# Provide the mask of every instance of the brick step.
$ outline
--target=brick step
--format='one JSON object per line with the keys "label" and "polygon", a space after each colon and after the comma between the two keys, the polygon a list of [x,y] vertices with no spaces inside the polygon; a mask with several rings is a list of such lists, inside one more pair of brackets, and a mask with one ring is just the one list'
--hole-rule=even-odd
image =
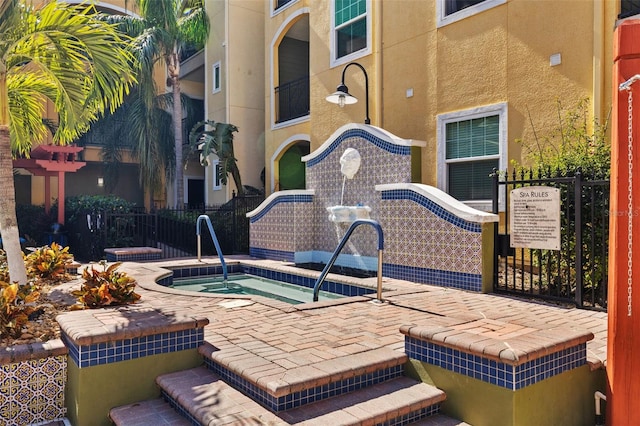
{"label": "brick step", "polygon": [[287,410],[360,389],[402,376],[407,358],[406,354],[384,347],[364,352],[321,361],[312,364],[286,369],[262,357],[256,356],[250,352],[238,347],[231,351],[219,351],[210,344],[205,343],[198,350],[205,360],[205,364],[215,373],[228,383],[250,396],[274,412]]}
{"label": "brick step", "polygon": [[416,422],[411,423],[412,426],[472,426],[467,423],[457,420],[442,414],[438,414],[420,420]]}
{"label": "brick step", "polygon": [[[226,383],[204,366],[160,376],[156,380],[168,402],[158,399],[111,409],[110,416],[115,425],[139,426],[152,424],[157,425],[169,424],[174,425],[190,424],[211,425],[243,425],[247,424],[294,425],[298,424],[323,426],[338,424],[346,425],[392,423],[408,424],[438,412],[440,403],[445,399],[444,393],[433,386],[404,377],[397,378],[337,397],[278,413],[273,413]],[[167,414],[173,404],[186,417],[176,418],[177,412]],[[461,423],[432,423],[431,426],[452,426]]]}
{"label": "brick step", "polygon": [[167,402],[161,398],[152,400],[144,401],[113,408],[109,411],[109,416],[113,424],[117,426],[147,426],[151,425],[158,426],[192,426],[192,423],[185,417],[181,415]]}

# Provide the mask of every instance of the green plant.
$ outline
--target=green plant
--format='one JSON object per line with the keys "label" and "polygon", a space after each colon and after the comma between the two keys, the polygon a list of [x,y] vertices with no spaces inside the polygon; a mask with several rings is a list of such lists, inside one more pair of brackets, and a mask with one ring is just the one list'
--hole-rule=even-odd
{"label": "green plant", "polygon": [[[530,169],[514,161],[513,179],[525,180],[526,175],[531,179],[562,178],[581,175],[581,180],[597,182],[579,187],[558,184],[562,193],[561,226],[562,241],[560,251],[537,251],[532,262],[554,278],[553,287],[575,291],[577,274],[581,274],[585,291],[583,295],[584,302],[605,305],[607,272],[608,230],[609,186],[597,184],[598,180],[609,180],[611,159],[610,142],[607,137],[608,119],[602,124],[590,118],[588,99],[582,99],[573,109],[565,110],[559,100],[557,104],[558,125],[540,138],[530,116],[534,140],[517,140],[523,147],[523,156]],[[575,229],[576,191],[581,191],[578,197],[582,213],[581,225],[582,231],[582,271],[576,271],[576,246],[577,242]],[[597,296],[595,301],[587,299],[589,292]]]}
{"label": "green plant", "polygon": [[[192,128],[189,134],[189,141],[187,159],[198,151],[201,165],[205,166],[209,166],[209,155],[216,155],[219,161],[218,178],[223,185],[227,185],[229,173],[232,177],[239,195],[244,194],[244,188],[242,184],[239,169],[237,165],[237,160],[234,155],[233,140],[233,133],[239,131],[235,125],[226,123],[219,123],[212,120],[205,120],[195,124]],[[204,130],[207,126],[211,130]]]}
{"label": "green plant", "polygon": [[121,265],[120,261],[108,266],[104,260],[99,263],[103,268],[103,270],[97,270],[93,266],[84,268],[82,276],[85,281],[82,285],[80,290],[73,291],[72,293],[78,300],[80,304],[79,309],[92,308],[98,308],[109,306],[133,304],[140,299],[140,295],[135,292],[136,281],[124,272],[117,271],[117,268]]}
{"label": "green plant", "polygon": [[8,261],[7,260],[6,253],[4,250],[0,249],[0,282],[4,282],[8,283],[10,282],[9,273]]}
{"label": "green plant", "polygon": [[[603,124],[596,119],[590,119],[590,114],[588,110],[589,103],[588,99],[581,99],[573,109],[565,109],[559,99],[557,103],[558,125],[544,136],[539,137],[531,116],[529,118],[533,133],[533,140],[516,139],[522,145],[524,161],[534,169],[559,171],[571,175],[580,170],[583,174],[600,178],[608,178],[610,171],[610,142],[607,137],[608,117]],[[512,164],[516,169],[523,166],[514,160]]]}
{"label": "green plant", "polygon": [[29,319],[29,315],[34,312],[36,308],[34,304],[38,299],[40,295],[35,285],[31,283],[21,285],[17,283],[10,284],[4,281],[0,281],[0,336],[4,337],[9,336],[18,338],[21,334],[23,325],[27,323]]}
{"label": "green plant", "polygon": [[54,242],[49,246],[45,246],[38,248],[30,254],[26,256],[25,260],[28,276],[53,281],[66,279],[67,274],[65,266],[73,260],[73,255],[69,253],[69,247],[64,247]]}

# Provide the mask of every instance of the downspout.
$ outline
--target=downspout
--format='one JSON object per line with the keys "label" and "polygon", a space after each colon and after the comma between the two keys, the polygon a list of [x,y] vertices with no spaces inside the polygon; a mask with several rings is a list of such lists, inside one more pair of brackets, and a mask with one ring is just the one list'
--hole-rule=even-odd
{"label": "downspout", "polygon": [[603,80],[605,76],[603,67],[604,63],[603,57],[604,53],[604,47],[605,37],[604,27],[605,1],[595,1],[593,4],[594,9],[593,30],[594,39],[593,40],[593,50],[592,67],[593,71],[592,80],[592,107],[593,115],[600,123],[605,117],[602,116],[603,110]]}
{"label": "downspout", "polygon": [[375,100],[376,102],[375,125],[381,128],[384,128],[383,117],[384,117],[383,112],[382,92],[383,88],[383,41],[383,29],[382,24],[383,0],[377,0],[377,5],[374,17],[375,23],[374,28],[378,29],[378,32],[376,42],[376,50],[377,50],[375,58],[376,68],[376,85]]}
{"label": "downspout", "polygon": [[599,391],[594,392],[595,404],[595,426],[605,426],[604,417],[601,413],[601,400],[604,400],[606,403],[606,395]]}
{"label": "downspout", "polygon": [[[229,45],[229,32],[230,20],[229,15],[230,0],[225,0],[225,30],[224,50],[225,48],[224,57],[225,63],[224,67],[225,73],[225,113],[227,123],[231,123],[230,108],[230,88]],[[225,193],[226,191],[225,200],[231,200],[231,194],[229,182],[227,180],[227,185],[225,185]],[[215,173],[215,168],[213,172]]]}

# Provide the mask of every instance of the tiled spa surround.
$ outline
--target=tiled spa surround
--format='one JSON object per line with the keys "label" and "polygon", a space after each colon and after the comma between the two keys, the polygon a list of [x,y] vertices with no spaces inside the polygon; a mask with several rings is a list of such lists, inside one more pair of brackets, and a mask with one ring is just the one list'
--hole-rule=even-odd
{"label": "tiled spa surround", "polygon": [[[142,304],[121,307],[80,311],[60,315],[58,319],[62,332],[62,338],[68,348],[70,357],[79,368],[83,368],[140,358],[147,356],[198,348],[204,341],[203,327],[210,321],[205,318],[182,317],[173,315],[164,315],[161,311]],[[128,324],[136,326],[123,327]]]}
{"label": "tiled spa surround", "polygon": [[[268,198],[260,207],[250,214],[250,254],[256,258],[302,263],[326,264],[350,223],[333,223],[328,218],[327,207],[338,205],[352,206],[363,205],[371,208],[370,218],[379,222],[384,232],[383,276],[474,291],[481,291],[488,258],[483,252],[483,238],[492,238],[492,233],[484,232],[485,224],[497,221],[497,216],[472,209],[433,187],[412,183],[411,166],[412,147],[423,146],[419,142],[403,140],[372,126],[350,124],[340,129],[316,151],[305,157],[307,190],[277,192]],[[354,233],[336,261],[336,265],[356,269],[373,270],[377,268],[377,234],[369,227],[361,226]],[[340,170],[340,158],[347,148],[357,149],[362,159],[360,169],[352,179],[345,179]]]}
{"label": "tiled spa surround", "polygon": [[[244,264],[233,263],[228,265],[228,273],[242,273],[277,281],[309,288],[313,288],[317,278],[303,275]],[[172,268],[173,274],[158,280],[157,283],[166,287],[172,284],[174,278],[191,278],[220,277],[222,271],[220,266],[209,266],[205,267]],[[322,290],[331,293],[340,294],[346,296],[359,296],[374,293],[375,289],[328,280],[325,280],[322,286]]]}
{"label": "tiled spa surround", "polygon": [[426,327],[404,326],[399,330],[405,335],[405,352],[410,358],[511,390],[517,390],[586,364],[587,356],[586,342],[593,339],[593,334],[587,331],[553,330],[542,330],[489,320],[479,320],[448,327]]}

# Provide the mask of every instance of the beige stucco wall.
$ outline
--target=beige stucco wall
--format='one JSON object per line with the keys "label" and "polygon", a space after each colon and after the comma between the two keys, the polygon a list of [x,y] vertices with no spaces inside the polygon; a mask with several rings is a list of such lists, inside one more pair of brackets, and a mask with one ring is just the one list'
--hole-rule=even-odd
{"label": "beige stucco wall", "polygon": [[[208,0],[204,3],[211,22],[211,31],[205,54],[205,113],[207,118],[219,122],[232,123],[240,130],[234,134],[234,152],[240,172],[243,184],[262,188],[260,176],[264,166],[264,93],[265,79],[263,42],[264,38],[265,12],[263,3],[249,0]],[[205,187],[207,204],[217,204],[226,201],[235,187],[230,177],[228,186],[220,190],[212,190],[214,167],[208,167],[205,173],[206,183]],[[221,64],[221,91],[212,94],[212,66],[219,60]]]}
{"label": "beige stucco wall", "polygon": [[[619,6],[618,2],[580,1],[541,2],[526,0],[507,0],[504,4],[439,28],[436,17],[436,2],[371,0],[373,34],[371,54],[356,59],[368,72],[371,123],[404,138],[427,141],[427,146],[422,152],[422,183],[437,185],[437,141],[436,118],[440,114],[504,102],[508,104],[508,158],[521,161],[521,147],[515,139],[533,140],[533,125],[539,136],[558,126],[558,100],[565,108],[573,108],[580,99],[590,98],[590,111],[602,122],[609,114],[611,94],[611,50],[613,31]],[[269,161],[281,143],[293,134],[310,133],[312,150],[318,147],[335,129],[348,122],[362,122],[364,118],[364,81],[362,73],[354,67],[349,68],[345,80],[350,92],[359,99],[358,103],[341,109],[325,101],[326,96],[335,91],[344,65],[330,67],[330,1],[299,1],[267,20],[265,46],[267,52],[283,23],[300,9],[309,8],[311,115],[308,123],[267,131],[265,157],[268,175],[271,171]],[[270,121],[271,94],[268,90],[265,94],[266,118]],[[550,55],[561,54],[561,65],[550,66]],[[267,55],[265,67],[269,71],[277,61]],[[413,97],[407,94],[408,89],[413,89]]]}

